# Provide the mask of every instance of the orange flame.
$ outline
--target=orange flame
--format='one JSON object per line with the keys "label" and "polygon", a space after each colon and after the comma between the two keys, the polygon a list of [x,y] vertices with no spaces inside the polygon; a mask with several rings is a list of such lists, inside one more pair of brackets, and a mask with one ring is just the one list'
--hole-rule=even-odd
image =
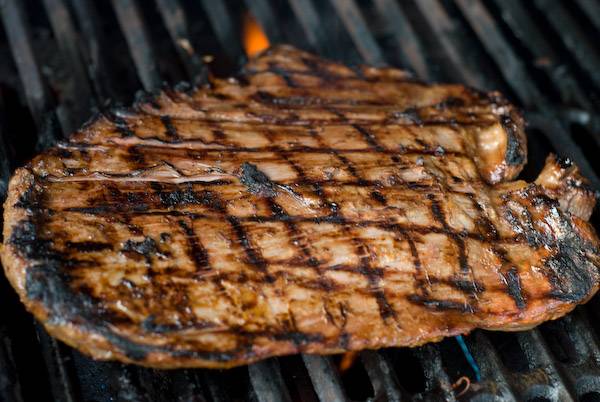
{"label": "orange flame", "polygon": [[339,364],[339,369],[341,373],[343,373],[350,369],[354,364],[354,363],[358,356],[358,352],[354,351],[350,351],[343,354],[341,360]]}
{"label": "orange flame", "polygon": [[245,52],[249,56],[253,56],[269,47],[269,40],[254,17],[249,13],[244,16],[243,33],[243,40]]}

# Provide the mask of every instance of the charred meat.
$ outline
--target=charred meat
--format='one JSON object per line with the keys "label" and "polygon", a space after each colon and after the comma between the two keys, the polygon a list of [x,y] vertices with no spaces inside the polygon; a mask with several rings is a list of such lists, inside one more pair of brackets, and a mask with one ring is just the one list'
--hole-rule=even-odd
{"label": "charred meat", "polygon": [[514,180],[527,160],[522,115],[499,94],[478,92],[460,85],[428,85],[399,70],[343,66],[282,45],[251,60],[239,76],[187,90],[166,90],[133,106],[96,117],[68,140],[41,154],[13,176],[6,204],[2,261],[7,275],[25,305],[54,336],[94,357],[158,367],[231,367],[273,356],[301,352],[323,354],[382,347],[417,345],[480,328],[518,331],[564,315],[598,291],[600,257],[597,236],[588,221],[596,196],[574,164],[551,156],[535,184]]}

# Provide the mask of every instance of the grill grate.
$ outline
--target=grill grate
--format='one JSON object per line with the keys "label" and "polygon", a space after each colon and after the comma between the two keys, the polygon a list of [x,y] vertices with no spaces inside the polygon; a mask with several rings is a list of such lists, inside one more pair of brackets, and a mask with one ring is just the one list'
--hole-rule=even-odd
{"label": "grill grate", "polygon": [[[240,38],[245,13],[251,12],[264,29],[272,43],[285,41],[349,63],[390,64],[412,69],[421,79],[457,81],[484,89],[499,89],[525,109],[529,125],[530,163],[523,176],[531,180],[538,173],[549,150],[573,158],[596,188],[600,188],[600,163],[595,155],[600,147],[600,52],[594,40],[600,36],[600,0],[555,1],[551,0],[427,0],[407,1],[385,0],[249,0],[243,1],[125,0],[0,0],[0,177],[0,196],[4,197],[10,171],[35,153],[79,127],[94,109],[104,110],[110,103],[131,103],[131,94],[140,88],[151,92],[166,82],[205,80],[207,72],[201,56],[215,55],[212,72],[225,75],[234,72],[245,60]],[[464,338],[481,371],[481,380],[460,397],[451,387],[463,374],[474,380],[474,374],[456,342],[451,339],[412,350],[396,349],[363,352],[350,370],[339,373],[337,357],[308,356],[273,359],[228,371],[192,370],[159,371],[109,362],[95,362],[51,338],[24,311],[4,278],[0,290],[3,312],[0,316],[0,401],[59,401],[229,401],[233,400],[274,401],[416,400],[531,401],[600,401],[600,301],[597,297],[567,317],[526,332],[511,334],[477,332]],[[591,220],[598,227],[597,213]]]}

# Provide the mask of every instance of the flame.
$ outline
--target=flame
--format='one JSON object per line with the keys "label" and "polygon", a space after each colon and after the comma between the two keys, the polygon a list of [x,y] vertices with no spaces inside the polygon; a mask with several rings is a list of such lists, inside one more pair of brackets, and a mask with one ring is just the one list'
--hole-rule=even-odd
{"label": "flame", "polygon": [[341,360],[339,364],[339,369],[341,373],[343,373],[350,369],[354,364],[354,363],[358,356],[358,352],[356,351],[351,351],[343,354]]}
{"label": "flame", "polygon": [[270,44],[267,37],[254,17],[249,13],[244,16],[243,31],[243,40],[245,52],[248,56],[252,56],[268,48]]}

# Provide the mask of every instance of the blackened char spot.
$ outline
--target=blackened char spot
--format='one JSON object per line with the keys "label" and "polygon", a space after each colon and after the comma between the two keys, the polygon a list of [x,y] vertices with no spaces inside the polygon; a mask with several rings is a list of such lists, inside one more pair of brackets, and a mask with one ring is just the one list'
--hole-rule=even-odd
{"label": "blackened char spot", "polygon": [[382,205],[386,205],[387,203],[387,201],[384,195],[377,191],[374,191],[370,193],[371,197],[372,198]]}
{"label": "blackened char spot", "polygon": [[483,292],[485,290],[484,285],[476,281],[467,280],[459,278],[453,278],[448,282],[455,288],[464,292],[479,293]]}
{"label": "blackened char spot", "polygon": [[192,190],[191,186],[184,189],[176,189],[173,191],[157,191],[161,204],[166,207],[170,208],[178,206],[194,204],[202,204],[204,200],[197,193]]}
{"label": "blackened char spot", "polygon": [[423,297],[416,295],[410,295],[406,298],[411,302],[417,304],[436,310],[440,311],[453,310],[465,313],[474,313],[474,310],[472,306],[465,302],[461,302],[449,300],[439,299],[435,299]]}
{"label": "blackened char spot", "polygon": [[518,133],[517,134],[518,127],[510,115],[506,114],[500,117],[500,121],[507,134],[507,146],[505,160],[508,165],[515,166],[524,163],[526,157]]}
{"label": "blackened char spot", "polygon": [[526,301],[523,294],[520,278],[516,267],[512,267],[508,270],[502,274],[507,286],[507,291],[509,295],[513,298],[518,309],[521,310],[525,309],[526,305]]}
{"label": "blackened char spot", "polygon": [[573,163],[570,158],[566,157],[559,156],[555,158],[555,159],[560,168],[565,169],[570,168],[573,164]]}
{"label": "blackened char spot", "polygon": [[247,188],[249,192],[266,197],[273,197],[277,194],[275,185],[266,174],[259,170],[256,165],[246,162],[242,163],[242,171],[240,180]]}
{"label": "blackened char spot", "polygon": [[598,286],[599,278],[598,268],[585,256],[588,247],[582,246],[581,242],[577,240],[575,235],[568,235],[568,238],[559,243],[559,248],[558,252],[546,261],[546,265],[551,271],[548,276],[553,289],[550,293],[551,296],[557,299],[576,303],[580,302],[589,296],[593,288]]}
{"label": "blackened char spot", "polygon": [[108,243],[105,243],[93,241],[89,241],[77,242],[67,241],[66,244],[67,247],[81,252],[94,252],[112,249],[112,245]]}
{"label": "blackened char spot", "polygon": [[128,240],[125,242],[121,251],[128,253],[132,252],[133,253],[143,256],[146,261],[150,264],[153,256],[159,252],[156,242],[151,237],[146,237],[141,241]]}

